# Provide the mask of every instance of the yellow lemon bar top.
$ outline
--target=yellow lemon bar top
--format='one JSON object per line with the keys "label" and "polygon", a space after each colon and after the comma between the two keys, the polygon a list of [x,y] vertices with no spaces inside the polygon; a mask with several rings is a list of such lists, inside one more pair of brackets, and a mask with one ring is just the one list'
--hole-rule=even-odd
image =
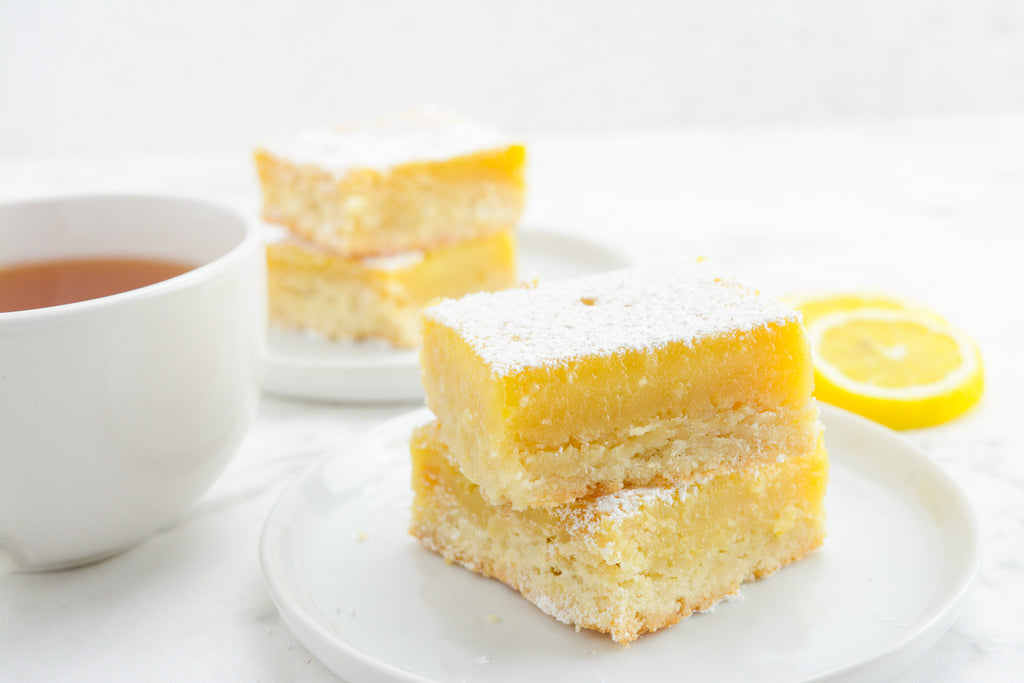
{"label": "yellow lemon bar top", "polygon": [[410,531],[427,548],[475,572],[498,579],[516,589],[546,613],[567,624],[609,633],[616,642],[628,643],[644,633],[666,627],[737,592],[742,583],[768,575],[821,545],[824,537],[824,500],[828,467],[827,454],[820,438],[807,452],[706,478],[681,488],[631,489],[553,507],[517,511],[507,505],[491,506],[480,496],[479,489],[450,465],[450,454],[441,440],[436,423],[416,430],[411,441],[413,501]]}
{"label": "yellow lemon bar top", "polygon": [[525,146],[491,127],[428,108],[359,125],[310,129],[268,140],[254,153],[263,196],[263,218],[282,225],[304,237],[350,257],[432,248],[442,244],[512,229],[519,221],[525,201]]}
{"label": "yellow lemon bar top", "polygon": [[678,484],[710,472],[807,450],[817,438],[817,408],[811,396],[813,379],[810,351],[798,313],[740,283],[705,260],[621,271],[492,294],[474,294],[425,308],[421,360],[427,403],[441,423],[441,434],[463,474],[481,487],[482,495],[492,503],[510,502],[518,508],[562,503],[584,495],[612,492],[625,486]]}
{"label": "yellow lemon bar top", "polygon": [[300,130],[268,139],[261,148],[297,165],[319,167],[338,175],[343,175],[354,168],[368,168],[383,171],[412,162],[441,161],[472,154],[484,150],[505,148],[520,142],[494,127],[431,107],[423,107],[402,113],[361,122]]}
{"label": "yellow lemon bar top", "polygon": [[280,327],[310,331],[331,339],[383,339],[398,347],[413,347],[420,342],[418,313],[424,304],[438,297],[452,297],[483,290],[494,290],[512,286],[516,280],[516,254],[514,233],[508,231],[464,241],[423,252],[404,252],[384,257],[353,258],[340,256],[318,246],[287,235],[282,231],[271,231],[267,247],[268,271],[268,302],[271,323]]}

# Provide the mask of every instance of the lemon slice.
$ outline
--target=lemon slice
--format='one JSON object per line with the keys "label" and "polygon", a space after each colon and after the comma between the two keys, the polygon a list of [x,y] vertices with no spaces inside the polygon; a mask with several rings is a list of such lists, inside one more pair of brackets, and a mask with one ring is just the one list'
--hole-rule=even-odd
{"label": "lemon slice", "polygon": [[840,406],[896,429],[918,428],[945,422],[963,413],[978,401],[983,391],[983,371],[980,353],[971,339],[930,312],[889,299],[881,307],[876,301],[866,300],[860,305],[847,298],[830,307],[822,302],[805,319],[815,370],[815,394],[820,400]]}
{"label": "lemon slice", "polygon": [[802,313],[806,325],[827,314],[861,308],[878,308],[913,311],[942,321],[940,317],[928,310],[918,306],[878,292],[844,292],[827,294],[799,294],[791,295],[781,298],[784,302]]}

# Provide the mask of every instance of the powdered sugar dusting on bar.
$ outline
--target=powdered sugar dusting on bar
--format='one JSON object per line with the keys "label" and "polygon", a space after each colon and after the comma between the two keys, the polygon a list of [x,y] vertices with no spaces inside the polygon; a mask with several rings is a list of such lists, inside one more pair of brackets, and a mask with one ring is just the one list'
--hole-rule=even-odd
{"label": "powdered sugar dusting on bar", "polygon": [[631,269],[540,285],[533,289],[518,289],[469,295],[457,300],[445,300],[425,310],[425,317],[456,330],[494,371],[500,374],[531,367],[554,366],[582,356],[659,348],[676,341],[691,345],[701,339],[729,333],[750,331],[766,324],[798,321],[800,315],[780,302],[758,295],[756,291],[736,281],[708,260]]}
{"label": "powdered sugar dusting on bar", "polygon": [[686,489],[670,488],[655,488],[651,487],[626,489],[602,496],[594,500],[591,509],[595,514],[602,515],[609,519],[616,521],[633,516],[644,506],[656,501],[671,502],[681,494]]}
{"label": "powdered sugar dusting on bar", "polygon": [[374,256],[358,258],[342,256],[323,246],[298,236],[281,227],[274,225],[264,224],[264,238],[267,245],[290,245],[307,252],[321,255],[340,260],[353,262],[367,269],[389,271],[397,271],[412,267],[423,261],[426,255],[423,251],[414,250],[398,252],[382,256]]}
{"label": "powdered sugar dusting on bar", "polygon": [[440,161],[476,152],[502,148],[517,143],[515,139],[494,128],[432,108],[421,108],[405,114],[380,119],[359,125],[313,128],[269,140],[261,146],[269,153],[297,165],[314,165],[334,173],[341,173],[356,168],[369,168],[384,170],[397,165],[417,161]]}
{"label": "powdered sugar dusting on bar", "polygon": [[424,251],[406,251],[382,256],[376,256],[366,257],[362,259],[362,265],[368,268],[381,270],[394,271],[409,268],[423,261],[426,255]]}
{"label": "powdered sugar dusting on bar", "polygon": [[605,523],[616,525],[638,514],[644,509],[657,502],[670,503],[685,500],[691,484],[681,487],[653,487],[629,488],[588,500],[581,504],[568,504],[552,510],[576,533],[595,534]]}

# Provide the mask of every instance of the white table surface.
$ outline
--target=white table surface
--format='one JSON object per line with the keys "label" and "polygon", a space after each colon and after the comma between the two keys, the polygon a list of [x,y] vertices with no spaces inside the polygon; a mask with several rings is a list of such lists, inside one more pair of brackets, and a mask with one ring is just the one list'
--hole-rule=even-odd
{"label": "white table surface", "polygon": [[[703,253],[774,295],[797,290],[876,289],[929,305],[971,333],[982,347],[987,373],[986,393],[975,410],[948,425],[905,433],[961,483],[976,507],[986,548],[982,571],[957,624],[901,681],[1019,681],[1024,665],[1024,450],[1021,435],[1024,320],[1024,116],[994,116],[773,127],[715,128],[531,139],[530,204],[523,223],[601,239],[637,261]],[[91,566],[68,571],[0,577],[0,681],[178,680],[201,681],[334,680],[333,676],[289,633],[276,612],[262,578],[256,549],[264,518],[287,481],[317,458],[342,449],[360,430],[416,407],[339,405],[265,398],[250,432],[229,468],[188,514],[124,554]],[[128,157],[0,159],[0,199],[95,190],[175,192],[217,198],[255,215],[258,195],[247,150],[213,150],[200,153]]]}

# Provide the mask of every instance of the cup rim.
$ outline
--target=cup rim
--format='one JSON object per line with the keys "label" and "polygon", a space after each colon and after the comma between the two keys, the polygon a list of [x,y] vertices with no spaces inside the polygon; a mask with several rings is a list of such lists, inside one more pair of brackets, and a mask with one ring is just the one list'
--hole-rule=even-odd
{"label": "cup rim", "polygon": [[152,284],[101,297],[63,304],[15,311],[0,312],[0,324],[27,321],[115,306],[127,300],[148,298],[161,295],[168,291],[185,288],[194,283],[206,281],[227,269],[245,253],[256,246],[261,246],[263,241],[262,233],[255,221],[249,219],[240,211],[218,201],[184,194],[145,192],[113,192],[91,193],[85,192],[43,196],[24,199],[0,200],[0,209],[81,201],[112,201],[135,200],[192,204],[216,211],[231,219],[237,220],[243,229],[243,238],[227,251],[215,258],[192,268],[185,272]]}

